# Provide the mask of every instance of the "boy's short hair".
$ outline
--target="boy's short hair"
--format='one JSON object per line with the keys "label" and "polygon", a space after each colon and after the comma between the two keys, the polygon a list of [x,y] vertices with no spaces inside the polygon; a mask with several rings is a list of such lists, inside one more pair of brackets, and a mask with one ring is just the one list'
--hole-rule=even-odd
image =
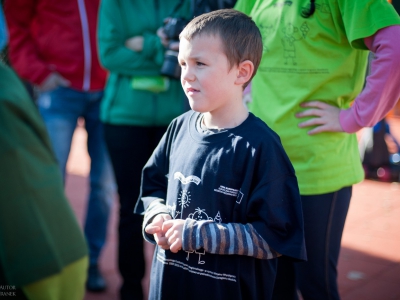
{"label": "boy's short hair", "polygon": [[205,34],[210,35],[219,36],[222,42],[224,52],[229,62],[230,68],[237,65],[246,60],[250,60],[254,66],[254,71],[250,80],[242,86],[246,87],[256,73],[261,60],[263,46],[261,34],[258,28],[252,19],[248,16],[240,12],[233,9],[222,9],[203,14],[190,21],[183,31],[179,34],[180,39],[184,38],[189,41],[197,36]]}

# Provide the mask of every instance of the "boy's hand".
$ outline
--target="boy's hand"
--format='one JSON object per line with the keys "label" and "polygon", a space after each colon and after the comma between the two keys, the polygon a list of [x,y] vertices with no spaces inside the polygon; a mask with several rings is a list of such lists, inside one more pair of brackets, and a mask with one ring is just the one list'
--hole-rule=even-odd
{"label": "boy's hand", "polygon": [[312,126],[317,126],[308,132],[309,135],[311,135],[323,132],[342,132],[344,131],[340,124],[339,119],[340,110],[339,108],[320,101],[312,101],[308,102],[305,102],[300,105],[302,107],[309,108],[302,112],[296,114],[296,118],[310,117],[314,117],[297,125],[301,128]]}
{"label": "boy's hand", "polygon": [[171,220],[163,222],[162,231],[165,232],[165,236],[168,240],[169,248],[171,252],[176,253],[182,248],[182,234],[185,221],[186,220],[178,219],[174,219],[176,220]]}
{"label": "boy's hand", "polygon": [[145,231],[145,232],[149,234],[153,234],[155,240],[157,244],[158,245],[165,250],[169,249],[168,239],[165,236],[165,231],[162,230],[164,222],[171,220],[171,216],[168,214],[160,214],[156,216],[155,216],[152,222],[146,226]]}

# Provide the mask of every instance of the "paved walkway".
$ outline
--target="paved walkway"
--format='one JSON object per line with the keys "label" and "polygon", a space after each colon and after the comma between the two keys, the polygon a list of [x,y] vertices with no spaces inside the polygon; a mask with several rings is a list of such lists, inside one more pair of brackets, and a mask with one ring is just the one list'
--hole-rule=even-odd
{"label": "paved walkway", "polygon": [[[354,186],[353,195],[344,231],[338,272],[340,293],[343,300],[400,300],[400,183],[385,183],[366,180]],[[90,161],[86,153],[86,135],[83,127],[78,127],[75,134],[71,153],[67,168],[69,174],[67,178],[66,187],[67,195],[70,200],[79,221],[82,225],[86,202],[89,165]],[[101,258],[101,269],[105,276],[108,283],[108,290],[103,293],[87,293],[84,300],[111,300],[118,299],[118,288],[121,281],[116,267],[117,219],[118,202],[116,198],[108,233],[108,241]],[[400,119],[389,119],[393,134],[400,140]]]}

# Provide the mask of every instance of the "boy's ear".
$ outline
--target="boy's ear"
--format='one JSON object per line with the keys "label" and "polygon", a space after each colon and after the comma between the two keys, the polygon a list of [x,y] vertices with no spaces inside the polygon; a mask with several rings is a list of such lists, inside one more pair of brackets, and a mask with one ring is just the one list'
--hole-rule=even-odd
{"label": "boy's ear", "polygon": [[242,85],[247,82],[249,81],[252,76],[254,71],[254,67],[253,63],[249,60],[245,60],[239,64],[237,70],[238,70],[237,77],[235,84]]}

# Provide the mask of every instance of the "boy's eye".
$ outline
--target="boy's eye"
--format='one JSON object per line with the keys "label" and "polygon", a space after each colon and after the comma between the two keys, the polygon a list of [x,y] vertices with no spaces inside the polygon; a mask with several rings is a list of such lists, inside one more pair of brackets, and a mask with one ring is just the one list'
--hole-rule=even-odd
{"label": "boy's eye", "polygon": [[197,62],[195,63],[199,66],[204,66],[205,64],[201,62]]}
{"label": "boy's eye", "polygon": [[186,65],[186,63],[184,62],[179,62],[179,65],[182,67]]}

